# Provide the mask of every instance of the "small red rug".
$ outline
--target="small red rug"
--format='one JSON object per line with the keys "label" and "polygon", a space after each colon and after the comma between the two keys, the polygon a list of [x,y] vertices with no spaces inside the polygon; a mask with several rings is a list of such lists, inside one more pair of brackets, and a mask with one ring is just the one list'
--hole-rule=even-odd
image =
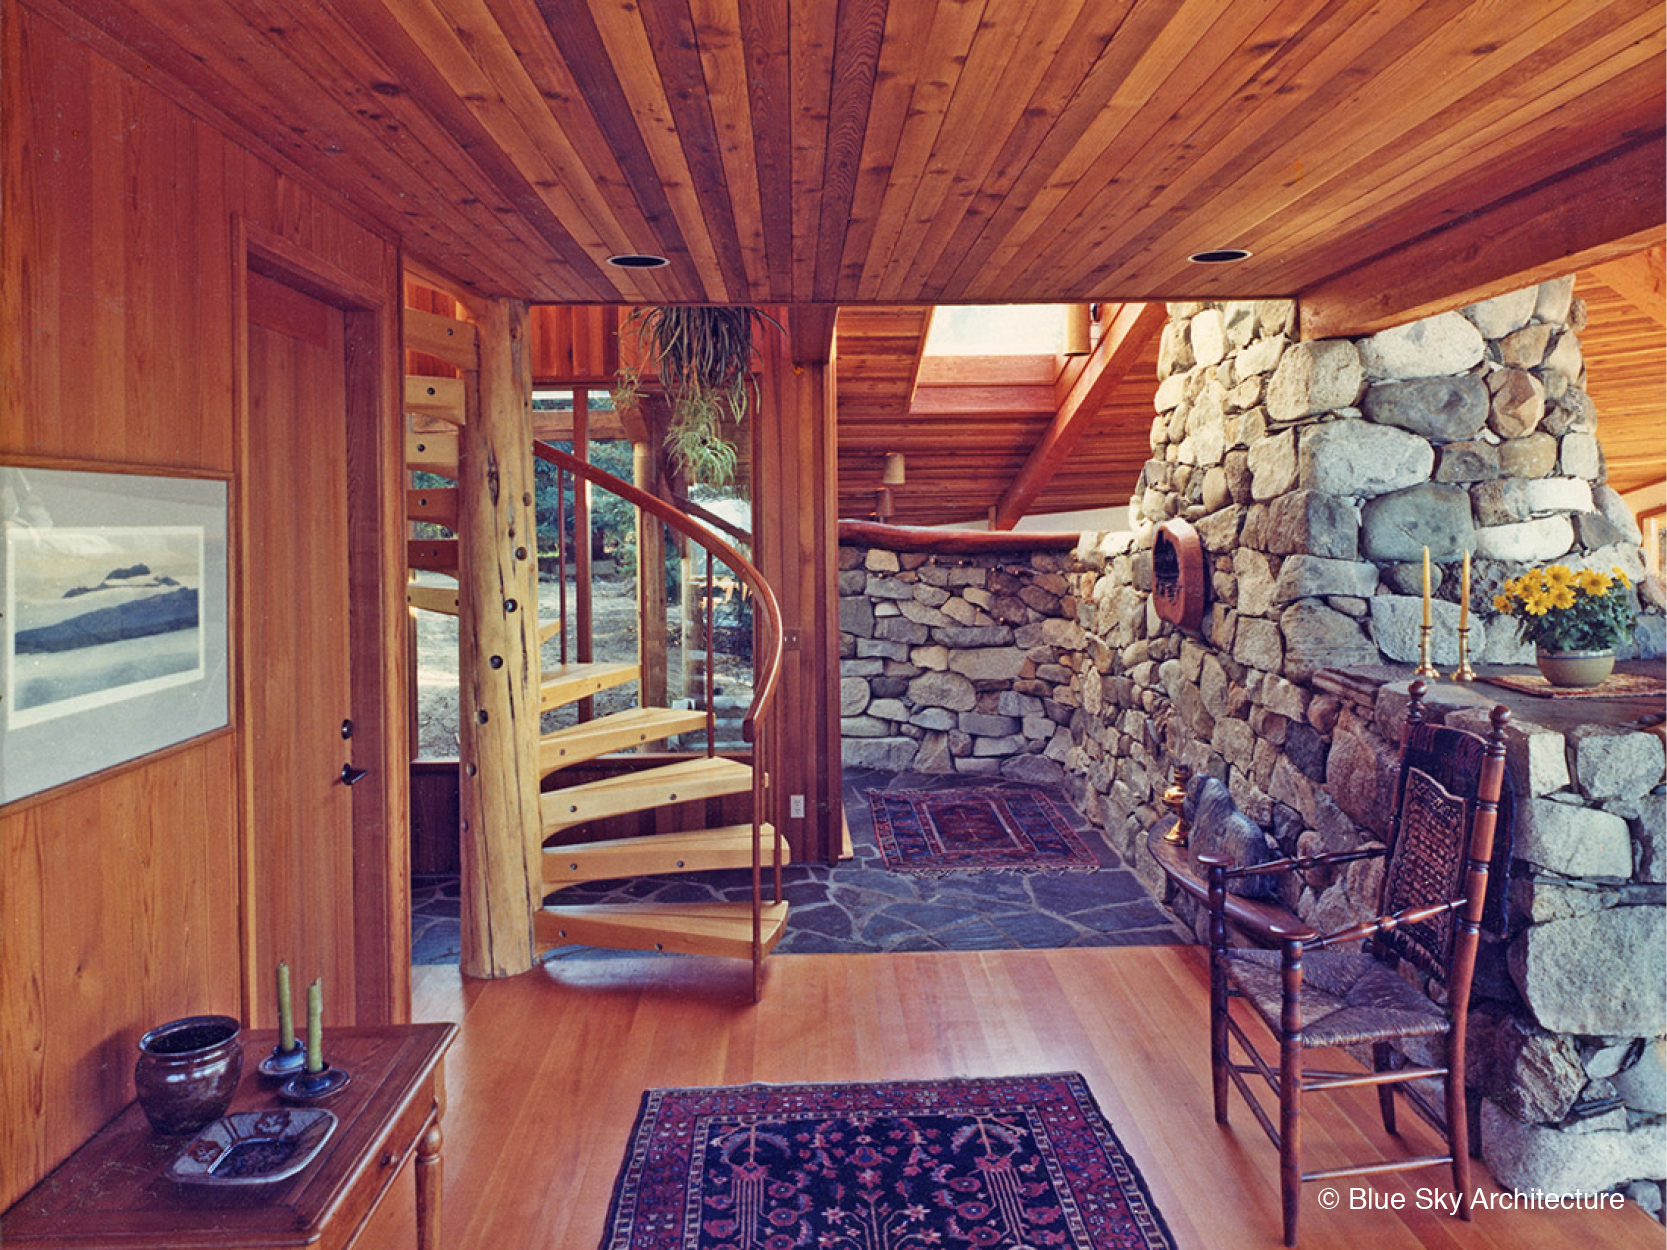
{"label": "small red rug", "polygon": [[1045,794],[1020,788],[971,788],[924,791],[867,791],[877,842],[887,867],[894,871],[929,874],[968,870],[1092,872],[1100,866],[1098,858]]}
{"label": "small red rug", "polygon": [[647,1091],[615,1189],[602,1250],[953,1250],[965,1247],[1057,1247],[1063,1250],[1171,1250],[1175,1243],[1143,1180],[1077,1073],[997,1078],[861,1084],[756,1085]]}

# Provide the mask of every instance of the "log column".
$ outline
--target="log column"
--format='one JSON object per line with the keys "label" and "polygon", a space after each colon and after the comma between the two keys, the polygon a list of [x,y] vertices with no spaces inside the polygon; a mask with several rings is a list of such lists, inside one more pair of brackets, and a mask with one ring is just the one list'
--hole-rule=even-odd
{"label": "log column", "polygon": [[478,323],[480,367],[460,443],[460,659],[462,972],[475,977],[504,977],[529,970],[533,961],[531,915],[538,902],[540,828],[538,810],[537,740],[539,730],[536,550],[528,305],[496,299],[483,307]]}

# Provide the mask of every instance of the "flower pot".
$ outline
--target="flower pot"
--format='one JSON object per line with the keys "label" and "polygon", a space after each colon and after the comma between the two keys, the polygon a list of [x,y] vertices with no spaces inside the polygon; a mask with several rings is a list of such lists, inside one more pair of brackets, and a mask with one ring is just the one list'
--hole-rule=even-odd
{"label": "flower pot", "polygon": [[1541,673],[1552,686],[1568,688],[1586,688],[1600,686],[1613,670],[1615,659],[1613,649],[1559,652],[1552,652],[1541,649],[1537,653],[1537,663]]}
{"label": "flower pot", "polygon": [[167,1134],[192,1133],[225,1114],[240,1081],[243,1057],[238,1020],[227,1016],[207,1015],[182,1018],[156,1027],[141,1037],[134,1075],[139,1104],[155,1130]]}

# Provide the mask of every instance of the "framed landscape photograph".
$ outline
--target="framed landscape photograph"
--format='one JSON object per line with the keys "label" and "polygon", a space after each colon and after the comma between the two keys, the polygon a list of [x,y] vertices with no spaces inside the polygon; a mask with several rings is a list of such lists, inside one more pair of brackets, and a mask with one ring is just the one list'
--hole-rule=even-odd
{"label": "framed landscape photograph", "polygon": [[226,565],[226,486],[216,480],[33,469],[0,465],[0,783],[0,803],[17,799],[217,728],[227,722]]}

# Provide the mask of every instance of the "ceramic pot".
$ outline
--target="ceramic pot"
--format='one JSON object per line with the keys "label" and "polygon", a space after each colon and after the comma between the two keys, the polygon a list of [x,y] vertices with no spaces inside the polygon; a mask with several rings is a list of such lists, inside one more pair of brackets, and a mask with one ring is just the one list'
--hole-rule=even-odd
{"label": "ceramic pot", "polygon": [[1611,674],[1615,661],[1613,649],[1560,652],[1537,651],[1537,663],[1541,673],[1552,686],[1567,688],[1586,688],[1599,686]]}
{"label": "ceramic pot", "polygon": [[135,1079],[139,1104],[156,1132],[168,1134],[192,1133],[224,1115],[240,1082],[243,1058],[239,1021],[228,1016],[206,1015],[178,1019],[153,1028],[140,1039]]}

